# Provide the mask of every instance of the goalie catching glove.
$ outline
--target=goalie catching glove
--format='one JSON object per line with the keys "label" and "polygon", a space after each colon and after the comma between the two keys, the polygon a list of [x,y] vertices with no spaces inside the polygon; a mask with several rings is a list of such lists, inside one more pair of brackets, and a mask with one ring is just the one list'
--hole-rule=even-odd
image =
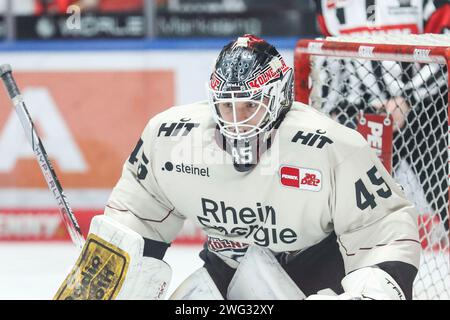
{"label": "goalie catching glove", "polygon": [[345,276],[341,282],[343,288],[345,292],[343,294],[339,295],[318,294],[309,296],[306,300],[406,300],[402,290],[398,284],[388,273],[377,267],[366,267],[354,271]]}
{"label": "goalie catching glove", "polygon": [[54,299],[59,300],[75,299],[80,300],[140,299],[163,299],[171,277],[171,267],[160,259],[144,256],[144,238],[139,234],[108,216],[100,215],[93,218],[89,234],[81,254],[73,268],[55,295]]}

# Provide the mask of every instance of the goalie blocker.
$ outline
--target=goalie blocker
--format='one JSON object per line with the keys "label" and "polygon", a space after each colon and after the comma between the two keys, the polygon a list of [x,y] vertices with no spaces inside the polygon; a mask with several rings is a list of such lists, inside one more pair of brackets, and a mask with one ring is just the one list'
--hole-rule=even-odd
{"label": "goalie blocker", "polygon": [[171,278],[172,271],[168,264],[161,260],[169,244],[161,242],[145,239],[139,234],[108,216],[100,215],[93,218],[89,234],[82,251],[75,265],[55,295],[54,300],[99,300],[122,299],[163,299]]}

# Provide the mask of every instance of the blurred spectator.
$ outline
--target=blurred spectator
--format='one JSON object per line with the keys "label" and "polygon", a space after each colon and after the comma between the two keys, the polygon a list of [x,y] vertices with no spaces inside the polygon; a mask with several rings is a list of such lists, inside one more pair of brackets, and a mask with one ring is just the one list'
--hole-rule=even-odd
{"label": "blurred spectator", "polygon": [[142,11],[145,0],[76,0],[35,0],[36,9],[35,11],[38,16],[44,13],[51,14],[65,14],[69,5],[78,5],[83,12],[89,11],[106,13],[107,12],[123,12]]}
{"label": "blurred spectator", "polygon": [[125,0],[127,1],[121,0],[79,0],[79,5],[82,9],[86,11],[88,10],[102,12],[131,12],[142,11],[144,4],[144,0]]}
{"label": "blurred spectator", "polygon": [[35,0],[35,14],[37,15],[48,14],[65,14],[67,10],[68,6],[69,6],[76,3],[80,1],[72,0]]}

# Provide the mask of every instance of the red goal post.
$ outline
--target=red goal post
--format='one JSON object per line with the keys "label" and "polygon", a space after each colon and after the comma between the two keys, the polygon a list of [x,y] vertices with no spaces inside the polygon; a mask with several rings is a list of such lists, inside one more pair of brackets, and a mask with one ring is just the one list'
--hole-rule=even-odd
{"label": "red goal post", "polygon": [[448,221],[449,207],[449,160],[450,136],[448,128],[449,120],[449,86],[448,67],[450,63],[450,35],[379,35],[330,37],[326,39],[305,39],[298,41],[294,54],[295,76],[295,99],[299,101],[321,110],[343,124],[356,129],[359,113],[379,113],[378,106],[399,95],[409,108],[403,110],[398,104],[393,111],[400,113],[405,121],[404,125],[396,124],[393,153],[395,157],[393,175],[406,189],[407,196],[419,209],[419,232],[423,250],[419,272],[414,285],[414,298],[419,299],[450,299],[450,270]]}

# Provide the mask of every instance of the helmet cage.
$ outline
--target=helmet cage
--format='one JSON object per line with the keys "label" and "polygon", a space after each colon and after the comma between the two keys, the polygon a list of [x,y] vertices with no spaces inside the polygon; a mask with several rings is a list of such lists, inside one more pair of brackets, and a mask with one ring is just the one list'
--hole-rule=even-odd
{"label": "helmet cage", "polygon": [[[280,99],[280,85],[281,81],[275,81],[259,88],[255,88],[246,90],[230,90],[222,91],[212,89],[207,82],[208,97],[214,120],[218,125],[221,133],[226,137],[233,139],[249,139],[268,130],[273,122],[277,119]],[[247,102],[257,104],[257,106],[250,116],[243,120],[238,121],[237,117],[236,106],[237,102]],[[224,119],[220,111],[219,104],[228,103],[232,109],[232,121],[228,121]],[[265,110],[256,124],[250,124],[249,122],[259,115],[261,109]]]}

